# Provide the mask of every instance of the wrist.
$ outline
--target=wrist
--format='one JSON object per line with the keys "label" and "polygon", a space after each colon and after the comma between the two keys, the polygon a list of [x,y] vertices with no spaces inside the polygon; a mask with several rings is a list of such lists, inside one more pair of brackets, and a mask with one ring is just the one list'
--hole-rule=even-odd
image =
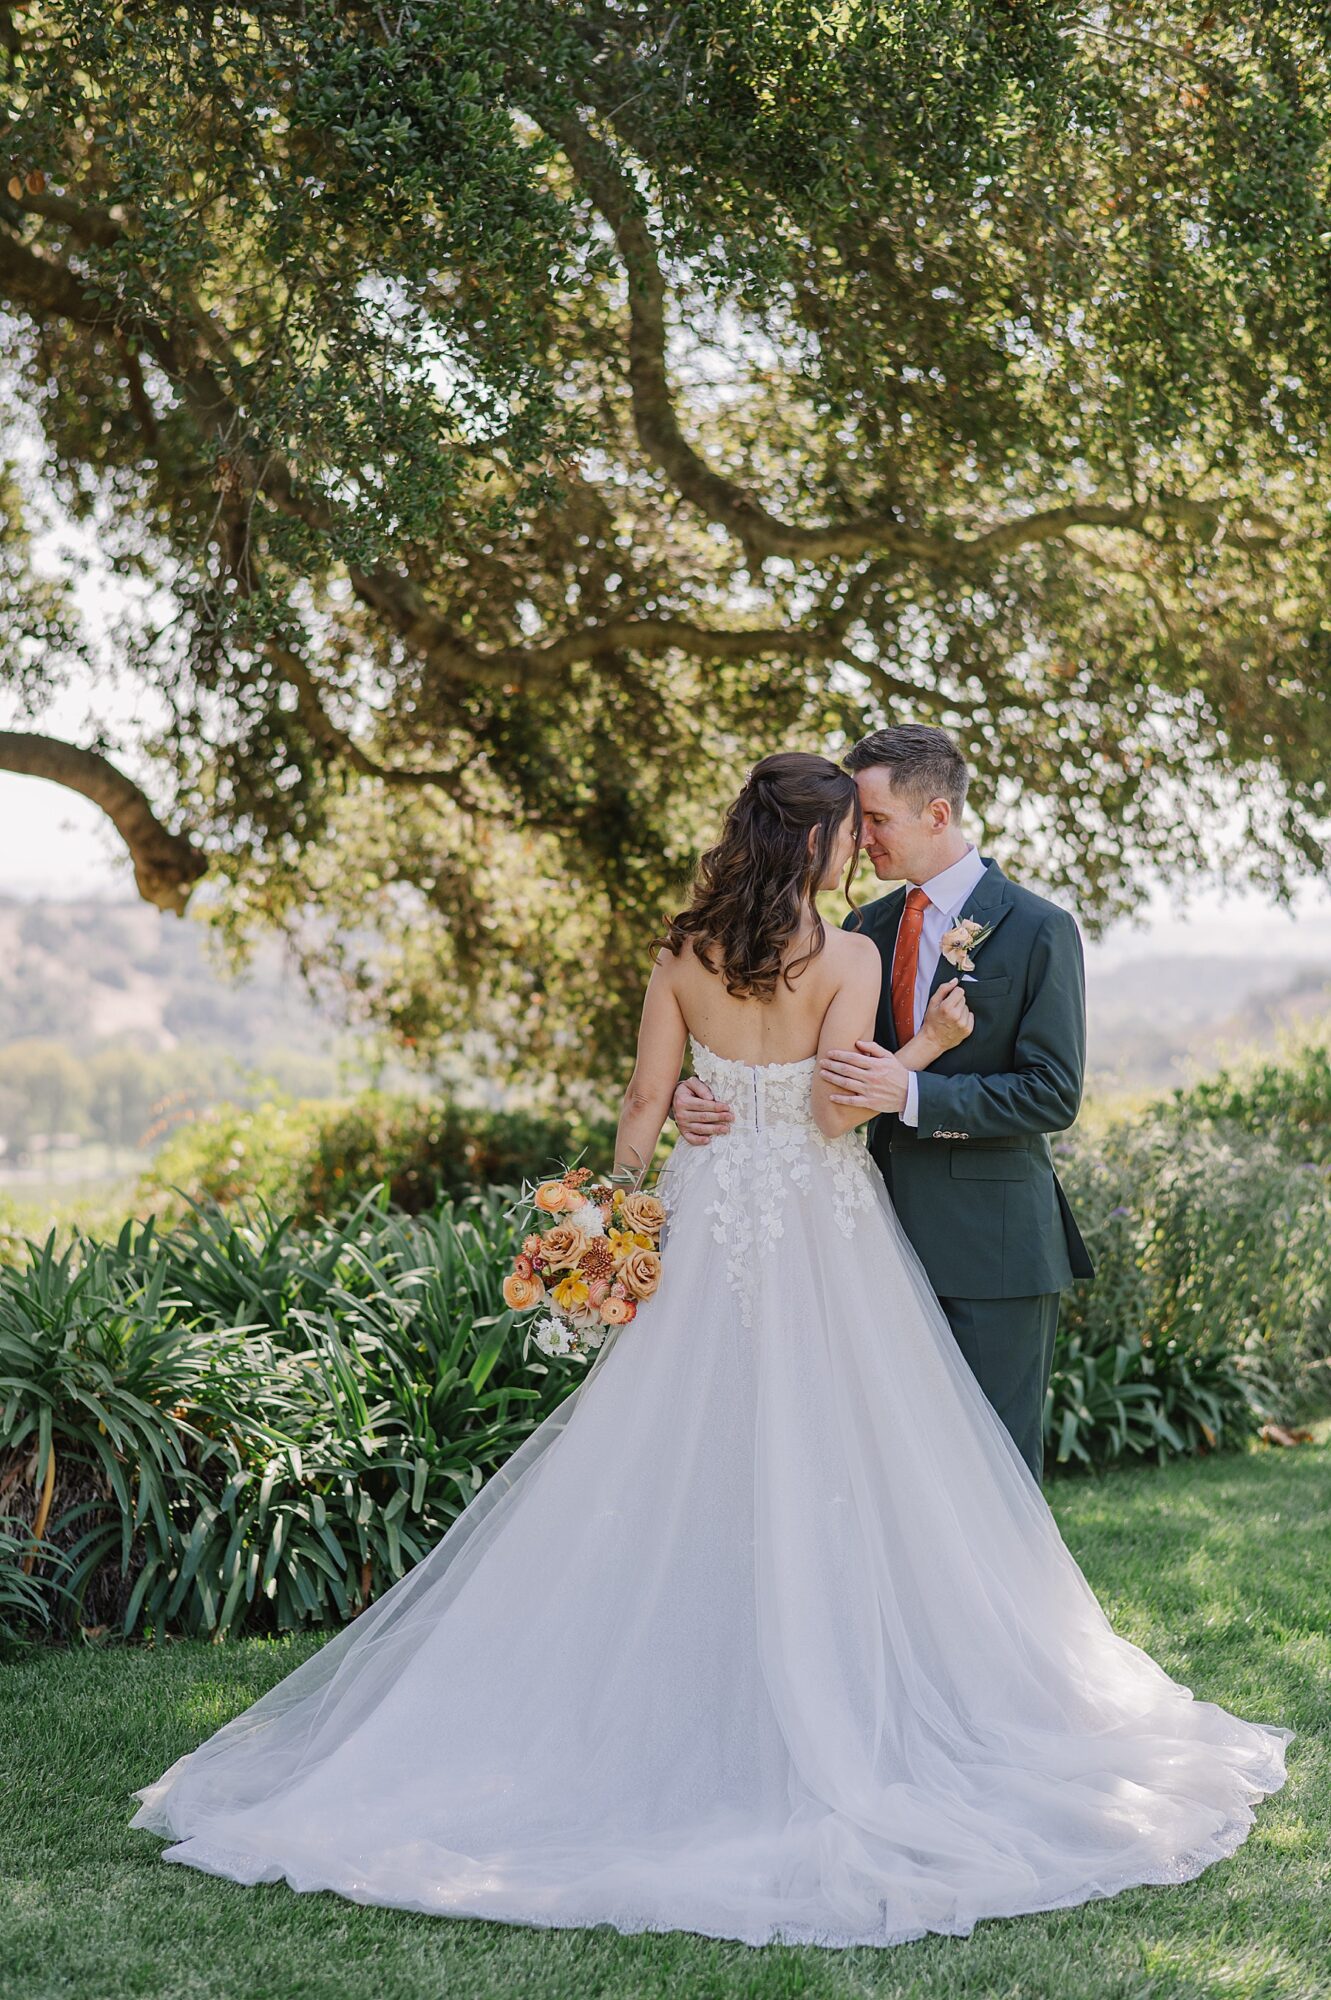
{"label": "wrist", "polygon": [[903,1067],[914,1072],[927,1066],[943,1053],[947,1045],[927,1027],[922,1027],[909,1046],[909,1061],[903,1061]]}

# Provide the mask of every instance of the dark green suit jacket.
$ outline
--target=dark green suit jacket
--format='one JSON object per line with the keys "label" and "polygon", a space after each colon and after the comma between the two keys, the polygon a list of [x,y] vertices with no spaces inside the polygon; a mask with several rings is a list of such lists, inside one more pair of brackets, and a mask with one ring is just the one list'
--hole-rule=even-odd
{"label": "dark green suit jacket", "polygon": [[[892,1114],[871,1123],[867,1138],[900,1220],[940,1298],[1015,1298],[1057,1292],[1094,1269],[1057,1178],[1048,1135],[1070,1127],[1080,1106],[1085,1062],[1085,989],[1081,942],[1075,921],[1057,906],[1009,881],[992,861],[961,912],[995,928],[974,954],[974,974],[963,981],[976,1026],[971,1036],[918,1075],[919,1122],[914,1130]],[[861,930],[880,946],[884,970],[875,1037],[884,1048],[898,1049],[891,1009],[891,963],[907,891],[904,886],[849,916],[844,927]],[[941,958],[932,990],[958,974]]]}

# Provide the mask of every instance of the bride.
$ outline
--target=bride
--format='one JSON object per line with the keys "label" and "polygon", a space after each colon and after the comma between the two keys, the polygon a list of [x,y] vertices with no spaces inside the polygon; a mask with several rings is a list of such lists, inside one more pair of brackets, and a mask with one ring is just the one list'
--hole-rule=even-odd
{"label": "bride", "polygon": [[[411,1910],[540,1925],[684,1930],[744,1941],[882,1945],[1193,1876],[1243,1843],[1258,1799],[1282,1785],[1289,1730],[1240,1720],[1182,1687],[1108,1625],[1023,1461],[968,1371],[851,1118],[815,1074],[818,1052],[872,1035],[881,970],[874,944],[823,925],[813,901],[854,863],[860,823],[854,781],[822,757],[770,757],[754,769],[652,971],[616,1154],[622,1164],[652,1156],[690,1038],[695,1070],[736,1113],[729,1135],[706,1148],[675,1147],[662,1180],[668,1218],[662,1287],[419,1565],[287,1679],[144,1790],[134,1824],[172,1839],[163,1857],[248,1884],[269,1880]],[[900,1060],[919,1069],[970,1032],[963,988],[942,992]]]}

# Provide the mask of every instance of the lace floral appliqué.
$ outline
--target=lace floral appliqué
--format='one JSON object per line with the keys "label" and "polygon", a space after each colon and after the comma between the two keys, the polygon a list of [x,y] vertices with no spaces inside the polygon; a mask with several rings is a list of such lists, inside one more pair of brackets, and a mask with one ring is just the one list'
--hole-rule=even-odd
{"label": "lace floral appliqu\u00e9", "polygon": [[791,1191],[805,1196],[818,1169],[829,1176],[835,1224],[846,1238],[854,1233],[856,1215],[872,1205],[871,1163],[859,1130],[828,1140],[814,1121],[810,1097],[817,1058],[791,1063],[753,1066],[722,1058],[692,1039],[695,1072],[718,1099],[732,1106],[736,1118],[726,1137],[709,1146],[718,1198],[708,1205],[715,1240],[727,1248],[727,1277],[739,1296],[744,1324],[752,1324],[756,1276],[761,1253],[783,1235],[785,1210]]}

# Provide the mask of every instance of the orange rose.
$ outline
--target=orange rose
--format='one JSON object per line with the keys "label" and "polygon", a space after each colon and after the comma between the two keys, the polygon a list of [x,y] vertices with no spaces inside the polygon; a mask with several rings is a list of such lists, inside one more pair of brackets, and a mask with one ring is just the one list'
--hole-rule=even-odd
{"label": "orange rose", "polygon": [[552,1181],[538,1185],[532,1200],[537,1209],[549,1214],[559,1214],[581,1205],[580,1198],[562,1181]]}
{"label": "orange rose", "polygon": [[627,1324],[635,1317],[637,1309],[636,1304],[631,1300],[611,1295],[602,1302],[600,1308],[600,1317],[606,1325],[614,1326]]}
{"label": "orange rose", "polygon": [[545,1295],[545,1288],[540,1278],[533,1275],[525,1276],[515,1271],[504,1280],[502,1292],[505,1303],[514,1311],[526,1311],[539,1304]]}
{"label": "orange rose", "polygon": [[547,1264],[555,1268],[573,1267],[589,1246],[590,1240],[580,1226],[572,1222],[566,1222],[556,1226],[547,1232],[542,1239],[542,1257]]}
{"label": "orange rose", "polygon": [[620,1218],[622,1226],[632,1231],[645,1233],[653,1237],[659,1236],[666,1218],[665,1206],[659,1198],[646,1193],[634,1193],[626,1196],[620,1210]]}
{"label": "orange rose", "polygon": [[625,1261],[620,1270],[619,1275],[624,1285],[636,1299],[645,1300],[654,1294],[659,1284],[661,1272],[661,1260],[658,1253],[649,1249],[636,1249]]}

